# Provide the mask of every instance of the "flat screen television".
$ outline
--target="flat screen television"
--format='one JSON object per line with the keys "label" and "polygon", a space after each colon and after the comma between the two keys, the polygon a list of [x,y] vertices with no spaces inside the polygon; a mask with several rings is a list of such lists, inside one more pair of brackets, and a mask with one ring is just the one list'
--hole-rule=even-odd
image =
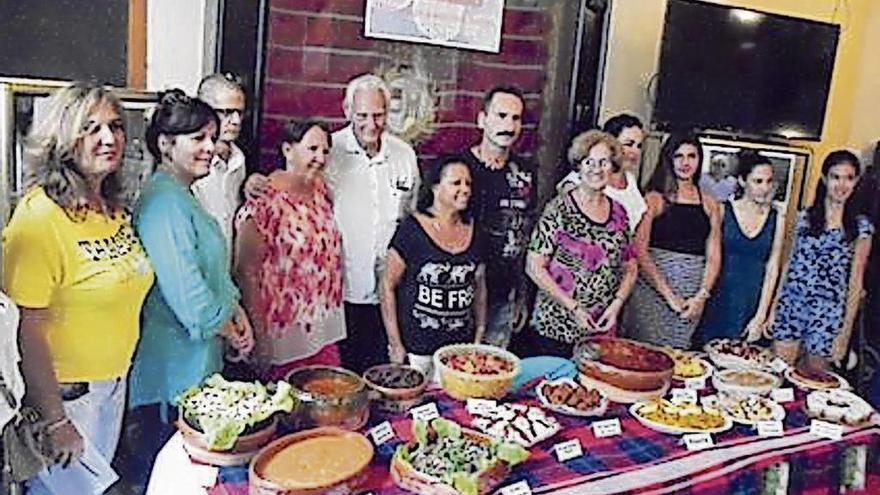
{"label": "flat screen television", "polygon": [[690,0],[669,0],[664,25],[653,118],[661,129],[691,129],[712,130],[739,135],[817,140],[821,137],[828,93],[831,81],[840,29],[837,25]]}

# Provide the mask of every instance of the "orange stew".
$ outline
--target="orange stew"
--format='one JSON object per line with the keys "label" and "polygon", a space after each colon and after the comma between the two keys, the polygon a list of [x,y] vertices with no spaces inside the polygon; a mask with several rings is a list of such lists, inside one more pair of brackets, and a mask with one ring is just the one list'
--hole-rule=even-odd
{"label": "orange stew", "polygon": [[307,392],[320,395],[335,396],[344,396],[354,393],[359,388],[359,384],[350,379],[339,377],[318,377],[310,380],[304,384],[303,389]]}

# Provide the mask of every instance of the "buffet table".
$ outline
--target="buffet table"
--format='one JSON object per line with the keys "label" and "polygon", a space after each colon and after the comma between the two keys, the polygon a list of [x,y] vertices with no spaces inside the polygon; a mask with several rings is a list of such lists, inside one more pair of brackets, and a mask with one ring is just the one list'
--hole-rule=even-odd
{"label": "buffet table", "polygon": [[[842,439],[834,441],[819,437],[809,432],[809,420],[802,410],[803,396],[786,405],[785,433],[780,437],[759,437],[750,427],[740,426],[714,436],[715,445],[699,451],[687,451],[680,437],[657,432],[644,426],[628,414],[625,405],[613,405],[605,418],[621,418],[622,435],[596,439],[590,426],[590,419],[556,415],[563,429],[554,437],[532,448],[530,460],[516,467],[503,486],[525,480],[536,494],[691,494],[701,495],[783,493],[832,494],[844,488],[850,493],[880,493],[880,468],[870,452],[880,452],[880,427],[873,425],[846,429]],[[203,493],[214,495],[245,495],[248,491],[246,466],[214,469],[191,462],[185,453],[178,433],[165,446],[156,460],[148,495]],[[397,437],[377,447],[367,481],[359,493],[379,495],[408,493],[395,486],[389,475],[389,464],[395,448],[401,441],[410,439],[410,419],[402,415],[387,417],[373,412],[368,428],[387,420],[392,424]],[[427,400],[435,401],[442,416],[468,426],[471,419],[462,402],[452,399],[439,389],[429,390]],[[579,439],[585,454],[560,464],[554,453],[554,444],[571,439]],[[519,402],[537,406],[533,392],[513,397]],[[843,463],[844,458],[855,459],[862,456],[862,466],[844,468],[844,464],[859,465],[858,461]]]}

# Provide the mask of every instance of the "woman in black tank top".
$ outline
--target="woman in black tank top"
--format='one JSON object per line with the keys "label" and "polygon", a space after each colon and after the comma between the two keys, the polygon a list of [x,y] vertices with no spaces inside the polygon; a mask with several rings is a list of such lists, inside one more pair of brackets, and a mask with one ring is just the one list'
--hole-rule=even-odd
{"label": "woman in black tank top", "polygon": [[638,228],[636,235],[639,251],[640,276],[625,316],[626,332],[637,339],[660,345],[688,348],[706,302],[720,270],[721,246],[721,218],[718,203],[709,195],[704,195],[698,185],[702,155],[701,145],[695,136],[673,134],[664,142],[659,163],[652,177],[646,197],[648,210]]}

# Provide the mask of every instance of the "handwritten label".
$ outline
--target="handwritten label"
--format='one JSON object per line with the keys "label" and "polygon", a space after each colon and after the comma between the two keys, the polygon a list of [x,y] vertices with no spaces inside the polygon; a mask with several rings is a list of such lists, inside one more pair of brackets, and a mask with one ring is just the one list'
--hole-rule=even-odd
{"label": "handwritten label", "polygon": [[439,417],[439,412],[435,403],[431,402],[411,409],[410,412],[414,420],[419,420],[427,422]]}
{"label": "handwritten label", "polygon": [[468,413],[472,415],[485,414],[492,412],[497,408],[497,404],[495,400],[477,399],[468,399],[466,407]]}
{"label": "handwritten label", "polygon": [[758,435],[761,437],[778,437],[783,435],[784,431],[783,425],[781,421],[760,421],[756,423]]}
{"label": "handwritten label", "polygon": [[771,396],[773,400],[779,403],[791,402],[794,401],[794,390],[791,388],[782,388],[778,389],[771,390]]}
{"label": "handwritten label", "polygon": [[677,388],[672,390],[672,401],[680,403],[682,402],[697,403],[698,397],[696,390],[690,389],[681,389]]}
{"label": "handwritten label", "polygon": [[777,373],[782,373],[786,371],[790,366],[781,358],[777,357],[771,361],[770,365],[771,369]]}
{"label": "handwritten label", "polygon": [[833,440],[841,440],[843,435],[843,428],[841,425],[813,419],[810,424],[810,433],[815,435],[821,437]]}
{"label": "handwritten label", "polygon": [[622,431],[620,420],[618,418],[601,421],[592,422],[593,433],[596,438],[602,438],[621,435]]}
{"label": "handwritten label", "polygon": [[685,380],[684,384],[686,389],[695,390],[703,390],[706,386],[706,377],[698,377],[696,378],[692,378]]}
{"label": "handwritten label", "polygon": [[532,492],[528,483],[526,480],[523,480],[518,482],[511,485],[506,486],[500,489],[499,493],[502,495],[531,495]]}
{"label": "handwritten label", "polygon": [[719,400],[718,396],[713,394],[713,395],[704,396],[700,400],[701,405],[705,407],[716,408],[719,406]]}
{"label": "handwritten label", "polygon": [[572,440],[561,442],[555,445],[554,449],[559,462],[563,462],[582,456],[583,452],[580,440],[576,439],[572,439]]}
{"label": "handwritten label", "polygon": [[688,434],[683,436],[683,439],[688,450],[693,451],[705,449],[714,446],[714,441],[710,433],[699,433],[697,434]]}
{"label": "handwritten label", "polygon": [[373,440],[374,444],[378,446],[384,444],[395,436],[395,433],[389,421],[385,421],[370,430],[369,433]]}

